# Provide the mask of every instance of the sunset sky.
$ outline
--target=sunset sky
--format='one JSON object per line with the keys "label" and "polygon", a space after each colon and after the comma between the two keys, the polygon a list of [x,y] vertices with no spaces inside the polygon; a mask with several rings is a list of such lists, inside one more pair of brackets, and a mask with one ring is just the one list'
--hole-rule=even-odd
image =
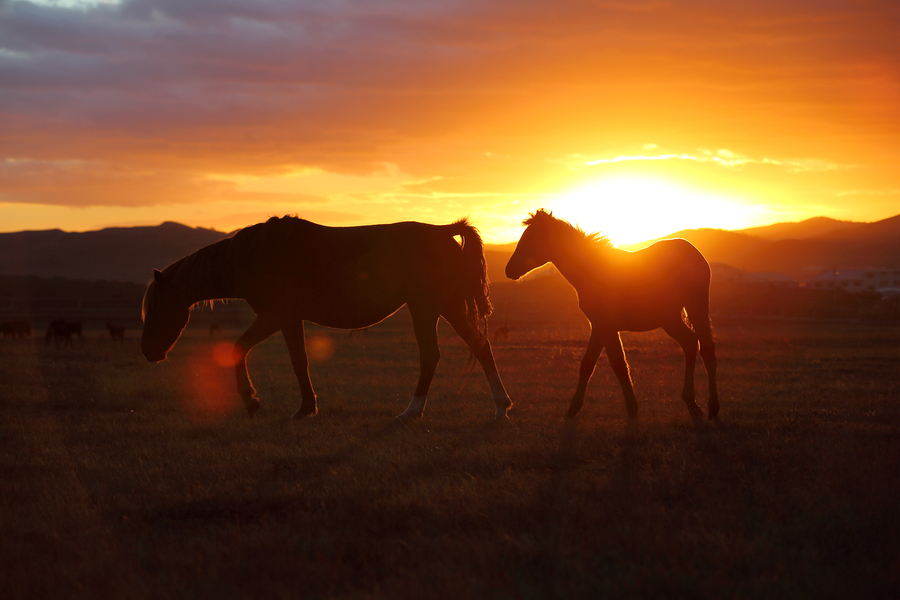
{"label": "sunset sky", "polygon": [[75,231],[173,221],[228,231],[288,212],[325,224],[345,225],[412,220],[443,223],[468,215],[490,244],[515,241],[526,213],[544,206],[589,230],[602,230],[619,243],[639,241],[691,227],[741,228],[819,216],[870,222],[900,213],[900,4],[895,0],[841,2],[824,0],[700,1],[298,0],[0,0],[0,231],[58,228]]}

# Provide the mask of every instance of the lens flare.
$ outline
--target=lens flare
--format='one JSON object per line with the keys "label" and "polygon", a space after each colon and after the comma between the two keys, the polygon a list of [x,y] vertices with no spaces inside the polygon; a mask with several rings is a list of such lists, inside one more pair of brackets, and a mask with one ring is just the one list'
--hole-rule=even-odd
{"label": "lens flare", "polygon": [[319,361],[323,361],[332,357],[336,345],[330,335],[324,334],[317,334],[308,338],[307,343],[307,353],[310,359]]}
{"label": "lens flare", "polygon": [[226,342],[220,342],[213,344],[199,344],[185,363],[186,392],[184,399],[187,403],[188,412],[200,423],[211,417],[220,417],[231,412],[237,408],[239,398],[234,389],[234,376],[231,367],[235,366],[232,356],[233,344]]}
{"label": "lens flare", "polygon": [[214,361],[219,365],[223,367],[232,367],[236,364],[233,356],[234,348],[234,343],[223,341],[214,345],[212,352]]}

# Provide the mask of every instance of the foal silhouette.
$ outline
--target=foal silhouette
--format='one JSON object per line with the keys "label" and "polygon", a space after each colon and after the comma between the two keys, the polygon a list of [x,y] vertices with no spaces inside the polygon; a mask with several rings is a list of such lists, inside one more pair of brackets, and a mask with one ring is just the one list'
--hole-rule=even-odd
{"label": "foal silhouette", "polygon": [[397,418],[404,420],[423,415],[428,391],[440,356],[436,327],[442,316],[464,340],[485,371],[496,407],[495,418],[506,418],[511,403],[497,371],[489,342],[477,325],[491,313],[482,241],[476,229],[465,220],[441,226],[412,222],[356,227],[327,227],[289,216],[254,225],[177,261],[155,276],[144,294],[142,352],[152,362],[163,360],[186,326],[192,306],[203,301],[227,298],[245,298],[258,317],[237,341],[234,352],[237,388],[251,417],[260,406],[247,371],[246,355],[256,345],[281,329],[301,391],[302,403],[294,418],[317,413],[316,397],[309,376],[304,331],[304,320],[340,329],[361,329],[382,321],[405,305],[409,307],[420,354],[420,375],[410,406]]}
{"label": "foal silhouette", "polygon": [[609,362],[621,385],[629,418],[636,419],[638,408],[619,331],[649,331],[661,327],[682,346],[685,356],[685,376],[682,397],[693,419],[702,420],[702,412],[695,402],[694,373],[698,347],[709,377],[708,418],[716,418],[719,408],[716,386],[716,358],[709,314],[709,265],[700,252],[684,239],[662,240],[640,251],[630,252],[617,249],[605,238],[597,234],[588,234],[540,208],[523,222],[526,227],[505,269],[509,279],[518,279],[528,272],[551,261],[577,292],[581,309],[591,323],[591,335],[580,368],[578,385],[566,416],[573,419],[583,405],[586,388],[602,349],[606,348]]}

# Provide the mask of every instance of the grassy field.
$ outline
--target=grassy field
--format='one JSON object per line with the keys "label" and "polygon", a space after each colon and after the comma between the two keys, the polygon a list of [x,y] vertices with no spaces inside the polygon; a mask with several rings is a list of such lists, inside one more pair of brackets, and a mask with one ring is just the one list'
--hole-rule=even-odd
{"label": "grassy field", "polygon": [[[291,422],[300,397],[282,341],[276,336],[252,352],[249,365],[263,404],[255,420],[245,418],[228,369],[216,363],[216,342],[237,337],[235,330],[213,339],[200,327],[188,331],[164,364],[145,363],[135,336],[117,344],[95,331],[70,346],[45,345],[42,339],[0,341],[0,598],[320,598],[324,597],[529,598],[896,598],[900,592],[900,327],[756,321],[717,323],[722,423],[696,427],[680,399],[682,356],[677,345],[660,333],[623,335],[638,394],[641,424],[628,430],[621,392],[603,356],[576,425],[562,424],[588,330],[578,314],[557,323],[515,321],[508,340],[495,343],[496,360],[515,404],[509,423],[495,424],[488,387],[479,368],[463,386],[467,352],[445,326],[441,330],[443,357],[423,419],[404,427],[390,421],[406,407],[417,376],[417,354],[406,315],[400,315],[364,334],[309,329],[320,355],[311,368],[321,410],[316,418]],[[705,373],[698,367],[699,396],[705,409]]]}

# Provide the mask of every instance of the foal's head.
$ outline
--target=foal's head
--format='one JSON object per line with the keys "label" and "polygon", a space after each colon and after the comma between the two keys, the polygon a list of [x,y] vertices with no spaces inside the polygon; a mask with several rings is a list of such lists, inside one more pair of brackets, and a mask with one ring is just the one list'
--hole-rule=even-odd
{"label": "foal's head", "polygon": [[158,270],[154,270],[154,279],[147,288],[143,301],[143,319],[144,323],[141,341],[142,352],[149,362],[158,362],[165,359],[167,353],[176,342],[187,323],[190,311],[190,304],[186,302],[170,280]]}
{"label": "foal's head", "polygon": [[551,261],[569,231],[579,231],[566,221],[554,217],[552,213],[543,209],[539,209],[522,222],[526,227],[513,254],[506,267],[506,276],[511,279],[518,279],[527,273]]}

